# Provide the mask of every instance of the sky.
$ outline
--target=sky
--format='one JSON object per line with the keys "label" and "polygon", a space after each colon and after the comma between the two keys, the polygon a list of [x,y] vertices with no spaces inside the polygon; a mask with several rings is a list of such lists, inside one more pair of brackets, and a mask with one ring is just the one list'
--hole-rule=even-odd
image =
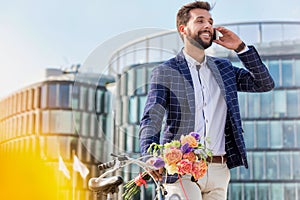
{"label": "sky", "polygon": [[[43,79],[46,68],[53,67],[58,68],[70,66],[72,64],[82,64],[89,55],[94,50],[100,45],[120,34],[134,30],[144,28],[175,29],[175,25],[176,13],[181,6],[192,1],[182,0],[153,0],[149,1],[141,0],[121,0],[117,1],[107,0],[25,0],[0,0],[0,99],[30,84],[34,83]],[[256,21],[300,21],[300,4],[299,0],[253,0],[249,1],[235,0],[207,0],[211,3],[215,3],[215,7],[211,12],[215,24]]]}

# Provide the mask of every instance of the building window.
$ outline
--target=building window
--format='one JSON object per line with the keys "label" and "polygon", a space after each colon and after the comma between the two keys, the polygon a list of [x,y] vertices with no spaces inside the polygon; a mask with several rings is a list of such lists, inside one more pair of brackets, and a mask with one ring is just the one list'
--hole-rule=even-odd
{"label": "building window", "polygon": [[274,113],[275,117],[285,117],[287,112],[286,109],[287,104],[286,100],[286,96],[285,91],[280,90],[276,90],[275,92],[274,90]]}
{"label": "building window", "polygon": [[138,103],[137,105],[138,101],[137,103],[138,100],[136,96],[132,96],[131,98],[130,96],[129,103],[129,110],[127,111],[130,111],[126,113],[128,113],[129,123],[133,123],[134,124],[138,122],[138,118],[137,120],[138,114],[137,116],[138,112],[137,114],[138,108]]}
{"label": "building window", "polygon": [[135,91],[136,95],[138,95],[145,94],[146,90],[145,86],[146,74],[145,67],[140,68],[136,69],[136,93]]}
{"label": "building window", "polygon": [[278,167],[278,152],[268,152],[266,158],[266,175],[267,179],[273,180],[278,179],[278,172],[279,168]]}
{"label": "building window", "polygon": [[281,86],[280,81],[280,75],[279,62],[277,61],[269,61],[268,65],[269,67],[269,71],[274,80],[275,84],[276,88],[277,87]]}
{"label": "building window", "polygon": [[253,94],[248,94],[248,117],[251,118],[258,118],[260,114],[260,110],[259,105],[260,107],[260,101],[259,103],[260,99],[260,94],[256,93],[251,93]]}
{"label": "building window", "polygon": [[256,195],[255,188],[255,184],[253,183],[246,183],[244,186],[244,193],[243,197],[244,195],[244,200],[254,200],[255,198],[255,193]]}
{"label": "building window", "polygon": [[280,176],[280,179],[287,180],[287,179],[291,179],[291,164],[290,166],[291,160],[291,153],[289,152],[280,152],[279,157]]}
{"label": "building window", "polygon": [[48,106],[46,107],[53,108],[57,106],[56,100],[57,98],[57,89],[56,84],[49,84],[48,87],[47,103]]}
{"label": "building window", "polygon": [[291,117],[295,117],[299,116],[299,107],[298,109],[299,102],[298,98],[299,94],[299,90],[293,90],[285,92],[287,93],[287,116]]}
{"label": "building window", "polygon": [[87,107],[88,101],[87,102],[88,98],[88,89],[86,87],[82,86],[80,88],[80,109],[86,111],[87,111]]}
{"label": "building window", "polygon": [[273,105],[272,92],[267,92],[265,93],[261,93],[260,96],[260,117],[271,117],[272,115],[272,109]]}
{"label": "building window", "polygon": [[282,61],[282,85],[286,87],[292,86],[293,84],[293,68],[292,61],[290,60],[284,60],[286,61]]}
{"label": "building window", "polygon": [[292,121],[284,121],[283,124],[283,146],[286,148],[291,148],[295,147],[295,139],[294,122]]}
{"label": "building window", "polygon": [[299,79],[300,75],[300,60],[295,60],[295,69],[294,67],[295,71],[295,82],[296,86],[300,86],[300,77]]}
{"label": "building window", "polygon": [[264,166],[264,153],[262,152],[254,152],[253,155],[253,178],[257,180],[260,180],[265,179]]}
{"label": "building window", "polygon": [[254,122],[246,121],[245,121],[243,126],[245,134],[244,133],[246,147],[251,149],[254,148],[254,143],[255,139],[254,141],[255,135],[254,126]]}
{"label": "building window", "polygon": [[257,143],[256,147],[261,148],[267,148],[268,146],[268,125],[266,121],[258,121],[256,125],[256,145]]}
{"label": "building window", "polygon": [[281,148],[282,146],[282,140],[283,136],[282,125],[280,121],[271,121],[270,124],[270,147],[273,148]]}
{"label": "building window", "polygon": [[70,85],[68,84],[60,84],[59,87],[59,107],[64,108],[69,108],[70,106]]}

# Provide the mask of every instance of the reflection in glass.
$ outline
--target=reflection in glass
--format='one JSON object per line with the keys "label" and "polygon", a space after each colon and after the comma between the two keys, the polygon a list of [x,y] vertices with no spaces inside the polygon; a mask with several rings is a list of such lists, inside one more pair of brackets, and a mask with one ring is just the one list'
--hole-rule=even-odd
{"label": "reflection in glass", "polygon": [[291,148],[295,146],[295,140],[294,125],[293,121],[284,121],[283,124],[283,146],[286,148]]}
{"label": "reflection in glass", "polygon": [[272,185],[271,183],[271,198],[269,199],[276,200],[282,200],[283,198],[283,189],[282,184],[277,183],[273,183]]}
{"label": "reflection in glass", "polygon": [[254,126],[254,122],[245,121],[243,126],[245,134],[244,133],[245,143],[247,148],[254,148],[254,141],[255,141],[254,139],[255,135]]}
{"label": "reflection in glass", "polygon": [[281,121],[271,121],[270,124],[270,147],[273,148],[281,148],[282,146],[282,142],[283,134]]}
{"label": "reflection in glass", "polygon": [[66,108],[68,108],[70,104],[69,104],[70,86],[69,84],[60,84],[59,87],[59,107]]}
{"label": "reflection in glass", "polygon": [[286,110],[287,103],[286,100],[286,96],[285,91],[275,90],[277,91],[273,91],[274,93],[274,113],[275,117],[282,117],[286,116],[287,111]]}
{"label": "reflection in glass", "polygon": [[292,91],[287,91],[287,115],[290,117],[295,117],[299,116],[299,111],[298,104],[299,106],[298,93],[299,93],[298,90],[290,90]]}
{"label": "reflection in glass", "polygon": [[264,153],[262,152],[254,152],[253,155],[253,175],[254,179],[261,180],[261,179],[265,179],[264,166]]}
{"label": "reflection in glass", "polygon": [[268,146],[268,125],[266,121],[258,121],[256,125],[256,139],[257,147],[260,148],[267,148]]}
{"label": "reflection in glass", "polygon": [[272,109],[273,105],[272,92],[267,92],[265,93],[261,93],[260,96],[260,117],[271,117],[272,115]]}
{"label": "reflection in glass", "polygon": [[243,199],[248,200],[254,200],[255,198],[255,184],[253,183],[247,183],[246,185],[245,183],[244,192],[244,196],[245,198]]}
{"label": "reflection in glass", "polygon": [[267,156],[266,157],[266,173],[267,179],[274,180],[274,179],[278,179],[277,173],[278,171],[278,153],[276,152],[268,152]]}
{"label": "reflection in glass", "polygon": [[252,94],[248,94],[248,117],[251,118],[255,118],[253,117],[258,118],[260,113],[259,111],[260,99],[260,97],[259,99],[260,94],[256,93],[250,93]]}
{"label": "reflection in glass", "polygon": [[56,107],[56,99],[57,95],[56,88],[56,84],[49,84],[48,87],[48,107],[51,108]]}
{"label": "reflection in glass", "polygon": [[293,68],[292,61],[290,60],[284,60],[286,61],[282,61],[282,85],[285,86],[292,86],[293,84],[293,70],[292,66]]}
{"label": "reflection in glass", "polygon": [[268,184],[262,183],[257,187],[257,200],[265,200],[270,199],[269,196],[269,191],[268,193],[269,188]]}
{"label": "reflection in glass", "polygon": [[238,183],[233,183],[231,186],[231,198],[229,199],[242,199],[242,184]]}
{"label": "reflection in glass", "polygon": [[280,178],[283,179],[291,179],[291,167],[289,163],[291,163],[291,159],[290,154],[289,152],[281,152],[279,155],[279,160],[280,174]]}
{"label": "reflection in glass", "polygon": [[275,84],[275,87],[279,87],[280,85],[280,75],[279,62],[276,60],[272,61],[269,61],[268,65],[269,67],[269,71],[274,80]]}
{"label": "reflection in glass", "polygon": [[292,199],[290,200],[295,199],[296,193],[296,189],[295,191],[296,187],[295,189],[295,184],[292,184],[288,183],[284,185],[284,199],[289,199],[287,200]]}
{"label": "reflection in glass", "polygon": [[295,84],[296,86],[300,86],[300,77],[299,79],[300,75],[300,60],[295,60],[295,68],[294,69],[295,73],[294,71],[295,75]]}

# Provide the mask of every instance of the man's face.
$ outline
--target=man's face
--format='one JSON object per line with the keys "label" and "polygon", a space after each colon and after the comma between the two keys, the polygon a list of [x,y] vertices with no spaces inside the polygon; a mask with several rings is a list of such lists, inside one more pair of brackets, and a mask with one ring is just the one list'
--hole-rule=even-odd
{"label": "man's face", "polygon": [[194,9],[190,11],[190,13],[191,17],[185,28],[186,29],[185,34],[187,40],[193,45],[197,47],[202,49],[206,49],[212,45],[213,37],[213,26],[212,28],[213,23],[213,19],[212,19],[210,14],[207,10],[201,9]]}

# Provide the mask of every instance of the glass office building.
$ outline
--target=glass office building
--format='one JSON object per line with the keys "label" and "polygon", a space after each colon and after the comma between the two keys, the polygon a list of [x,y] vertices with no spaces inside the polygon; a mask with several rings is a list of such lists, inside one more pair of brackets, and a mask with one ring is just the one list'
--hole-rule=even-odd
{"label": "glass office building", "polygon": [[[111,54],[108,73],[99,79],[99,74],[81,74],[76,72],[64,74],[58,70],[56,74],[50,71],[46,80],[21,89],[0,101],[0,155],[7,156],[13,152],[29,151],[41,158],[56,170],[59,184],[59,199],[69,199],[73,198],[73,191],[69,188],[70,182],[58,169],[58,155],[62,156],[70,172],[73,164],[72,154],[76,154],[79,158],[91,171],[85,181],[76,173],[75,199],[96,199],[87,188],[87,179],[98,176],[97,163],[109,161],[109,153],[126,153],[133,157],[140,157],[139,148],[138,130],[146,99],[152,69],[158,64],[176,55],[183,45],[180,38],[175,30],[160,30],[134,40],[127,43]],[[265,93],[239,93],[239,100],[249,164],[249,170],[242,167],[231,169],[231,181],[228,191],[228,199],[236,200],[295,199],[300,199],[300,57],[300,22],[250,22],[247,23],[222,24],[237,33],[248,44],[254,44],[275,80],[276,86],[273,91]],[[234,52],[225,49],[214,45],[206,51],[210,55],[229,59],[237,66],[242,67]],[[135,177],[141,170],[132,164],[118,173],[124,177],[125,181]],[[152,199],[155,193],[153,184],[149,184],[147,191],[143,188],[140,195],[135,199]]]}
{"label": "glass office building", "polygon": [[[300,22],[254,22],[251,23],[222,24],[235,32],[248,44],[254,44],[260,53],[264,63],[268,66],[270,72],[275,80],[276,87],[273,91],[265,93],[239,93],[239,100],[249,163],[249,170],[242,167],[231,169],[231,181],[228,192],[228,199],[249,200],[264,199],[300,199],[300,193],[300,84]],[[176,31],[168,31],[158,34],[150,35],[134,42],[115,52],[112,58],[111,68],[122,69],[118,86],[120,90],[119,96],[118,119],[119,134],[120,138],[119,143],[122,150],[133,156],[139,156],[138,128],[146,98],[151,71],[155,65],[175,55],[183,47]],[[234,53],[214,45],[206,52],[210,55],[229,59],[237,66],[243,67]],[[133,166],[125,170],[123,174],[127,180],[136,176],[138,171],[137,167]],[[153,185],[146,193],[143,189],[141,195],[138,199],[148,199],[154,196]],[[137,59],[144,62],[136,63]]]}
{"label": "glass office building", "polygon": [[[110,104],[110,95],[105,87],[105,83],[115,81],[111,76],[103,77],[98,81],[99,77],[92,74],[87,74],[81,75],[90,81],[81,81],[84,79],[76,79],[73,73],[63,74],[63,71],[56,69],[47,69],[48,76],[46,80],[23,88],[0,101],[0,151],[1,157],[10,157],[19,153],[27,152],[35,157],[40,159],[53,169],[54,174],[47,174],[48,177],[56,176],[57,184],[57,199],[62,199],[66,200],[70,199],[83,200],[92,199],[92,194],[87,187],[87,182],[90,177],[98,176],[97,164],[105,159],[107,142],[105,135],[111,123]],[[72,167],[74,153],[78,158],[88,168],[90,172],[84,181],[79,173],[73,172]],[[59,155],[62,157],[71,175],[70,181],[63,173],[59,171],[59,164],[58,159]],[[97,80],[98,85],[92,84],[92,80]],[[15,173],[10,171],[6,173]]]}

